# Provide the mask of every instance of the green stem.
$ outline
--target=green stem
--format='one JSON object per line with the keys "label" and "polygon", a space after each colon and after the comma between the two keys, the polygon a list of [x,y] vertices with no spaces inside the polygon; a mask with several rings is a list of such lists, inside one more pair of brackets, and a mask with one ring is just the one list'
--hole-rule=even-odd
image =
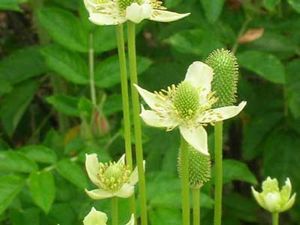
{"label": "green stem", "polygon": [[184,139],[185,138],[181,137],[181,146],[180,150],[181,166],[181,178],[182,198],[182,225],[189,225],[190,223],[190,208],[189,197],[190,199],[189,192],[189,173],[188,166],[189,168],[188,153],[188,145]]}
{"label": "green stem", "polygon": [[200,225],[200,188],[194,188],[192,189],[193,205],[193,225]]}
{"label": "green stem", "polygon": [[279,213],[272,213],[272,225],[279,225]]}
{"label": "green stem", "polygon": [[98,105],[97,104],[96,93],[95,83],[95,80],[94,75],[95,77],[94,68],[94,56],[93,39],[93,33],[90,33],[89,36],[89,77],[90,85],[91,99],[94,106]]}
{"label": "green stem", "polygon": [[221,121],[222,122],[217,122],[215,126],[215,134],[214,138],[215,142],[214,141],[215,147],[215,197],[214,216],[214,225],[221,225],[222,211],[222,196],[223,176],[222,161],[223,155],[222,151],[223,139],[223,122]]}
{"label": "green stem", "polygon": [[129,64],[130,74],[131,90],[133,110],[135,140],[136,158],[137,162],[139,181],[140,200],[141,214],[141,225],[147,225],[148,222],[147,217],[147,208],[145,176],[144,173],[143,157],[142,134],[142,130],[140,116],[139,117],[140,111],[140,105],[138,93],[136,89],[133,85],[138,83],[137,73],[136,56],[135,33],[135,24],[131,22],[128,22],[128,46]]}
{"label": "green stem", "polygon": [[[125,151],[126,155],[126,163],[132,171],[133,168],[132,155],[132,150],[131,143],[132,145],[131,136],[131,126],[130,117],[129,96],[128,90],[127,71],[126,60],[124,36],[123,25],[121,24],[116,26],[116,33],[118,49],[119,60],[120,70],[121,85],[122,99],[123,114],[124,126]],[[133,195],[130,200],[131,213],[135,214],[135,196]]]}
{"label": "green stem", "polygon": [[249,23],[252,19],[249,17],[247,17],[243,24],[242,25],[242,26],[237,37],[235,42],[233,46],[231,52],[232,50],[232,52],[234,55],[239,47],[239,40],[240,38],[245,32]]}
{"label": "green stem", "polygon": [[112,221],[112,225],[118,225],[118,199],[117,197],[113,197],[111,200],[111,205]]}

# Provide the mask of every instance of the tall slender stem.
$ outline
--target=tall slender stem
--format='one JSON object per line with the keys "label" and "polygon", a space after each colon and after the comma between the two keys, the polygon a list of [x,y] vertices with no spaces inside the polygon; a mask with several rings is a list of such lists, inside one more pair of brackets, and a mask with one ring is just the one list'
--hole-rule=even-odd
{"label": "tall slender stem", "polygon": [[272,225],[279,225],[279,213],[272,213]]}
{"label": "tall slender stem", "polygon": [[135,33],[135,24],[131,22],[128,22],[128,44],[129,66],[130,72],[131,90],[133,110],[134,128],[135,137],[136,155],[137,165],[138,169],[139,183],[140,199],[141,215],[141,219],[142,225],[147,225],[148,222],[147,217],[147,209],[146,188],[143,161],[142,131],[141,122],[139,115],[140,111],[140,105],[138,93],[136,89],[133,85],[138,83],[137,73],[136,56]]}
{"label": "tall slender stem", "polygon": [[[124,36],[123,25],[121,24],[116,26],[116,33],[118,49],[119,60],[120,70],[121,85],[122,99],[123,114],[124,126],[125,151],[126,155],[126,163],[132,171],[133,168],[132,155],[132,150],[131,143],[132,145],[131,136],[131,126],[130,117],[129,96],[128,90],[127,71],[126,60]],[[135,214],[135,196],[133,195],[130,200],[131,213]]]}
{"label": "tall slender stem", "polygon": [[193,206],[193,225],[200,225],[200,188],[193,188],[192,190]]}
{"label": "tall slender stem", "polygon": [[189,225],[190,223],[190,206],[189,197],[190,199],[189,192],[189,173],[188,166],[189,168],[188,153],[188,145],[182,136],[181,139],[180,155],[181,161],[181,178],[182,198],[182,225]]}
{"label": "tall slender stem", "polygon": [[93,33],[90,33],[89,36],[89,77],[90,85],[91,99],[94,106],[98,105],[97,104],[96,93],[95,83],[95,80],[94,75],[95,77],[94,68],[94,56],[93,39]]}
{"label": "tall slender stem", "polygon": [[215,143],[215,198],[214,219],[214,225],[221,225],[222,211],[222,196],[223,176],[222,160],[223,156],[222,148],[223,142],[223,122],[222,121],[216,123],[215,128],[214,145]]}
{"label": "tall slender stem", "polygon": [[117,197],[113,197],[111,200],[111,205],[112,221],[112,225],[118,225],[118,199]]}

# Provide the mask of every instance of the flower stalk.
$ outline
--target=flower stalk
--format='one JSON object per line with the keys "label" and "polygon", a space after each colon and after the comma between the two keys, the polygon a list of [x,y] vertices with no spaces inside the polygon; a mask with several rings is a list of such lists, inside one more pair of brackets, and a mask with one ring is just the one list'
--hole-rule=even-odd
{"label": "flower stalk", "polygon": [[146,185],[144,172],[143,159],[142,133],[141,120],[139,115],[140,113],[140,105],[138,91],[134,88],[134,84],[138,84],[137,70],[136,59],[136,54],[135,31],[135,24],[131,22],[128,22],[128,48],[129,64],[130,76],[131,90],[132,100],[133,114],[134,126],[135,140],[136,156],[138,172],[139,179],[139,183],[141,215],[141,219],[142,225],[147,225],[148,221],[147,220],[147,214]]}
{"label": "flower stalk", "polygon": [[112,216],[112,225],[118,225],[118,199],[117,197],[113,197],[111,200],[111,204]]}
{"label": "flower stalk", "polygon": [[90,33],[89,36],[89,76],[90,86],[91,98],[94,108],[97,104],[96,93],[95,83],[94,62],[94,56],[93,39],[93,33]]}
{"label": "flower stalk", "polygon": [[279,225],[279,213],[272,213],[272,225]]}
{"label": "flower stalk", "polygon": [[216,123],[215,128],[214,136],[215,152],[215,196],[214,217],[214,225],[221,225],[222,213],[222,196],[223,176],[223,165],[222,161],[223,155],[222,149],[223,139],[223,122],[221,121]]}
{"label": "flower stalk", "polygon": [[192,188],[193,207],[193,225],[200,225],[200,188]]}

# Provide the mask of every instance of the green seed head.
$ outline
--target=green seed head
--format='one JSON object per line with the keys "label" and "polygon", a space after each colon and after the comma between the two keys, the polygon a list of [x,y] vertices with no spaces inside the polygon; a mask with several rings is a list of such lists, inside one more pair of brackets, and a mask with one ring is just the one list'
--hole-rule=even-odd
{"label": "green seed head", "polygon": [[125,9],[132,4],[132,3],[137,1],[132,0],[119,0],[118,3],[119,9],[123,10],[127,10]]}
{"label": "green seed head", "polygon": [[115,191],[119,190],[123,185],[125,183],[129,180],[130,174],[131,174],[129,169],[126,165],[118,163],[112,162],[108,163],[100,163],[100,166],[98,175],[102,185],[103,185],[102,188],[106,190],[114,192]]}
{"label": "green seed head", "polygon": [[[210,156],[206,155],[203,154],[193,148],[193,147],[189,146],[188,152],[189,166],[189,179],[190,187],[193,188],[199,188],[209,181],[211,177],[211,163]],[[180,153],[179,151],[178,164],[178,171],[180,178],[181,176],[181,162]]]}
{"label": "green seed head", "polygon": [[190,83],[186,82],[183,82],[178,85],[175,94],[174,92],[173,101],[174,105],[179,115],[182,119],[189,119],[193,117],[196,113],[199,107],[199,95],[197,89],[193,87]]}
{"label": "green seed head", "polygon": [[212,82],[212,90],[215,92],[218,99],[214,106],[219,107],[231,105],[236,102],[237,85],[238,77],[238,66],[236,57],[229,51],[224,49],[219,49],[212,52],[207,58],[206,62],[209,66],[213,68],[214,72],[214,78]]}

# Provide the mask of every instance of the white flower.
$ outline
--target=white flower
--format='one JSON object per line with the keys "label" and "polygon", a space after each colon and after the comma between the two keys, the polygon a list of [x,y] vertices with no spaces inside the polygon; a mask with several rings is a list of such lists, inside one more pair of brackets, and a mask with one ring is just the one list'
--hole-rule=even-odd
{"label": "white flower", "polygon": [[128,20],[136,23],[140,23],[143,19],[147,19],[160,22],[169,22],[181,19],[189,15],[189,13],[183,14],[179,14],[174,12],[166,11],[166,8],[162,6],[162,2],[159,0],[84,0],[85,5],[89,13],[89,17],[90,21],[98,25],[114,25],[123,23]]}
{"label": "white flower", "polygon": [[164,127],[168,130],[172,130],[179,125],[180,132],[184,139],[193,147],[204,154],[209,155],[207,143],[207,133],[203,126],[227,119],[236,116],[245,107],[246,102],[242,102],[237,106],[229,106],[217,108],[212,108],[213,105],[217,100],[211,91],[211,83],[213,79],[213,69],[207,65],[199,61],[197,61],[190,65],[186,74],[185,80],[176,86],[173,85],[166,90],[152,93],[136,85],[136,87],[139,93],[151,109],[152,110],[145,110],[142,105],[141,117],[147,125],[157,127]]}
{"label": "white flower", "polygon": [[125,156],[123,155],[118,162],[100,163],[98,161],[97,154],[87,154],[85,164],[88,175],[90,179],[98,188],[90,191],[89,190],[85,190],[89,197],[96,199],[100,199],[109,198],[115,196],[123,198],[127,198],[131,196],[134,192],[134,186],[138,181],[138,173],[136,167],[132,173],[129,169],[125,164]]}
{"label": "white flower", "polygon": [[279,190],[277,178],[271,179],[270,177],[266,177],[268,178],[262,183],[262,192],[260,193],[256,191],[253,187],[251,187],[253,195],[260,206],[272,213],[279,213],[287,210],[291,208],[293,205],[295,201],[296,195],[295,193],[291,196],[292,187],[289,178],[286,179],[285,184],[282,188],[283,189]]}
{"label": "white flower", "polygon": [[[107,221],[108,219],[106,214],[100,211],[98,211],[93,207],[86,217],[84,218],[83,223],[85,225],[107,225]],[[134,216],[132,213],[130,220],[126,225],[134,225]]]}

